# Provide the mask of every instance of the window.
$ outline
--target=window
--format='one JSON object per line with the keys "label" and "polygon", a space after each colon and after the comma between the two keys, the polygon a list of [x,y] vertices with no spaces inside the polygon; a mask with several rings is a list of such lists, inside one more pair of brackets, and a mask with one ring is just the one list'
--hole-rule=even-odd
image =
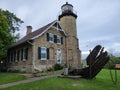
{"label": "window", "polygon": [[11,63],[13,60],[13,52],[11,52]]}
{"label": "window", "polygon": [[16,62],[19,61],[20,52],[19,49],[16,53]]}
{"label": "window", "polygon": [[38,50],[38,59],[45,60],[49,59],[49,48],[43,47],[39,47]]}
{"label": "window", "polygon": [[23,49],[21,49],[21,62],[23,59]]}
{"label": "window", "polygon": [[57,43],[57,35],[54,35],[54,43]]}
{"label": "window", "polygon": [[23,61],[26,61],[25,56],[25,47],[23,50]]}
{"label": "window", "polygon": [[54,42],[54,35],[51,33],[47,33],[47,41],[52,42]]}
{"label": "window", "polygon": [[57,36],[57,43],[59,44],[63,44],[63,38],[61,36]]}
{"label": "window", "polygon": [[60,64],[62,63],[62,53],[61,49],[58,48],[57,51],[57,63]]}
{"label": "window", "polygon": [[54,35],[54,43],[61,44],[63,44],[63,37],[56,35]]}
{"label": "window", "polygon": [[16,59],[16,51],[14,51],[14,59],[13,57],[14,61],[13,59],[14,63]]}
{"label": "window", "polygon": [[14,61],[17,62],[19,61],[19,51],[20,50],[14,52]]}
{"label": "window", "polygon": [[28,58],[28,48],[23,48],[21,51],[21,60],[26,61]]}
{"label": "window", "polygon": [[54,42],[54,35],[50,33],[49,34],[49,42]]}
{"label": "window", "polygon": [[17,54],[17,61],[19,61],[20,51],[18,49]]}
{"label": "window", "polygon": [[51,42],[54,43],[52,42],[59,44],[63,44],[63,38],[61,36],[55,35],[51,33],[47,33],[47,41]]}
{"label": "window", "polygon": [[47,56],[46,52],[47,53],[46,51],[46,47],[41,47],[41,60],[46,60]]}
{"label": "window", "polygon": [[10,55],[12,55],[10,51],[9,54],[9,62],[11,62],[12,56]]}
{"label": "window", "polygon": [[15,56],[15,62],[18,62],[17,57],[18,55],[17,50],[14,56]]}
{"label": "window", "polygon": [[57,36],[57,43],[60,44],[61,44],[61,37],[59,36]]}

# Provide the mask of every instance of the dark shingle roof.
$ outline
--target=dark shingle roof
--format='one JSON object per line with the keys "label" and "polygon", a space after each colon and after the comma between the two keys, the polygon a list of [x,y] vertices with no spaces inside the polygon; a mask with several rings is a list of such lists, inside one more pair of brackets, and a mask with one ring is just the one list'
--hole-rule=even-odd
{"label": "dark shingle roof", "polygon": [[50,23],[35,31],[28,34],[14,44],[13,45],[12,47],[19,45],[26,42],[27,41],[35,37],[36,36],[40,35],[42,33],[54,23],[56,21],[54,21]]}

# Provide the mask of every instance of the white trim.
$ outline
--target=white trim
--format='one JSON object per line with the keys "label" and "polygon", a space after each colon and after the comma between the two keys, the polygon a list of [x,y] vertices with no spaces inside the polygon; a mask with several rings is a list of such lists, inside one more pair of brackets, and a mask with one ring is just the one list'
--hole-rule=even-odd
{"label": "white trim", "polygon": [[26,61],[26,59],[21,60],[24,61]]}
{"label": "white trim", "polygon": [[52,26],[52,28],[58,30],[58,31],[62,31],[62,29],[60,29],[54,26]]}
{"label": "white trim", "polygon": [[57,63],[60,64],[62,63],[62,50],[59,48],[57,48]]}
{"label": "white trim", "polygon": [[21,61],[26,61],[25,55],[27,53],[25,52],[26,48],[23,48],[23,60]]}
{"label": "white trim", "polygon": [[56,19],[51,25],[40,34],[30,39],[35,39],[39,37],[43,34],[52,26],[56,23]]}
{"label": "white trim", "polygon": [[[45,47],[41,47],[41,58],[40,60],[47,60],[47,48]],[[45,57],[43,59],[42,54],[45,54]],[[42,50],[43,48],[44,50],[43,52]]]}
{"label": "white trim", "polygon": [[[62,43],[61,38],[61,36],[57,35],[57,44],[61,44]],[[58,38],[60,41],[61,42],[58,42]]]}
{"label": "white trim", "polygon": [[29,39],[27,42],[32,45],[34,44],[30,42],[29,43]]}

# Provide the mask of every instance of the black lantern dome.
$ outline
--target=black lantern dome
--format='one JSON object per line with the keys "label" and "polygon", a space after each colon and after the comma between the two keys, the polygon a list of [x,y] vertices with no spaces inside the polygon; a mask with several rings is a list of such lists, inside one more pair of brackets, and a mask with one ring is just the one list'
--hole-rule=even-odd
{"label": "black lantern dome", "polygon": [[70,16],[70,15],[75,17],[76,19],[77,17],[77,16],[74,11],[73,8],[73,7],[70,3],[69,5],[67,1],[66,4],[62,5],[61,10],[62,10],[60,15],[59,16],[59,21],[61,17],[66,16]]}

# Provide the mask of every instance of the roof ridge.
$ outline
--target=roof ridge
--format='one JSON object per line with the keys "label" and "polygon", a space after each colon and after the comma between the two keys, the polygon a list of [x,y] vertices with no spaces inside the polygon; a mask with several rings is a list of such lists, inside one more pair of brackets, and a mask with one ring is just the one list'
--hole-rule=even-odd
{"label": "roof ridge", "polygon": [[31,38],[35,38],[33,37],[37,36],[47,29],[47,28],[55,22],[57,21],[55,19],[53,22],[49,23],[42,27],[26,35],[22,38],[12,45],[12,47],[16,46],[25,42],[31,39]]}
{"label": "roof ridge", "polygon": [[36,31],[34,31],[30,33],[34,33],[34,32],[39,30],[49,25],[50,25],[56,21],[55,19],[53,22],[52,20],[52,22],[45,25],[40,28],[35,30]]}

